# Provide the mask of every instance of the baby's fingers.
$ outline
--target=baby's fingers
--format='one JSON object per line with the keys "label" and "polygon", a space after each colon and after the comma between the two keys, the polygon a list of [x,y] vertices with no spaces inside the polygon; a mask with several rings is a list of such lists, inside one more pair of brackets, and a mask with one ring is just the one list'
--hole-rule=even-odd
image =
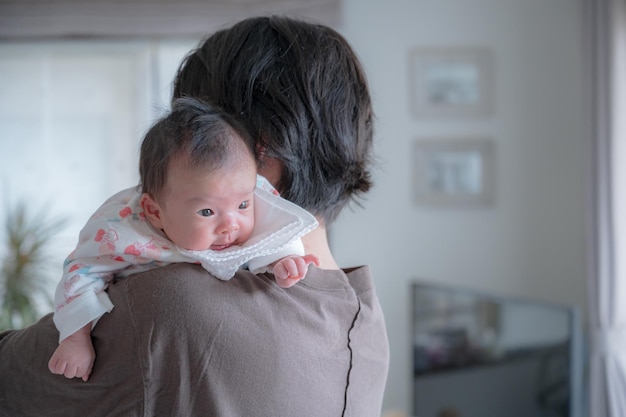
{"label": "baby's fingers", "polygon": [[306,269],[306,265],[301,258],[288,258],[290,259],[285,259],[278,263],[274,268],[274,274],[277,279],[285,280],[289,278],[294,279],[300,277],[300,270],[303,265]]}
{"label": "baby's fingers", "polygon": [[82,380],[86,382],[89,378],[92,371],[92,366],[90,366],[87,370],[82,377]]}
{"label": "baby's fingers", "polygon": [[49,369],[51,373],[59,375],[63,375],[65,371],[66,363],[62,363],[60,359],[55,356],[53,356],[50,360],[48,364]]}
{"label": "baby's fingers", "polygon": [[70,379],[74,378],[78,376],[79,369],[76,365],[72,364],[68,364],[65,369],[64,373],[63,374],[66,378]]}
{"label": "baby's fingers", "polygon": [[306,274],[308,269],[308,263],[314,263],[318,258],[308,260],[303,257],[295,257],[290,259],[289,258],[289,262],[285,262],[285,267],[288,273],[288,276],[284,278],[297,279],[303,278]]}
{"label": "baby's fingers", "polygon": [[[302,257],[306,265],[311,264],[311,263],[317,266],[319,266],[319,258],[316,256],[311,254],[307,254]],[[306,268],[305,271],[306,273]]]}

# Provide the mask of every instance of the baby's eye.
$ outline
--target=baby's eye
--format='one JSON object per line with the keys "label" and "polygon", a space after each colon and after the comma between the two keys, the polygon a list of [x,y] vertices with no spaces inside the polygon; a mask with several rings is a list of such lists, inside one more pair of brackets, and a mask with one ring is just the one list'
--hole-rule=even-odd
{"label": "baby's eye", "polygon": [[213,215],[215,213],[210,209],[203,209],[197,212],[197,213],[202,216],[204,217],[208,217]]}
{"label": "baby's eye", "polygon": [[244,201],[240,204],[239,209],[244,209],[248,208],[250,204],[248,200]]}

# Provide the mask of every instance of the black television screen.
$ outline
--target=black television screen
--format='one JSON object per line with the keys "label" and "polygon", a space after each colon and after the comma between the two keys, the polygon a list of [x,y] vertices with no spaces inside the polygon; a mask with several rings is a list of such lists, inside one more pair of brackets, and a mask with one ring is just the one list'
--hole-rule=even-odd
{"label": "black television screen", "polygon": [[413,415],[421,417],[579,417],[581,412],[582,378],[580,326],[577,308],[519,298],[505,297],[459,288],[422,282],[412,284]]}

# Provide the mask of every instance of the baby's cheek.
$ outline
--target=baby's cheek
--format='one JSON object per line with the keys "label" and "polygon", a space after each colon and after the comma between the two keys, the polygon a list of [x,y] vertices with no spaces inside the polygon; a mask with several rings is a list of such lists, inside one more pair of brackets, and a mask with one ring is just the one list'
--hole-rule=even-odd
{"label": "baby's cheek", "polygon": [[190,230],[185,231],[181,231],[178,235],[180,241],[179,245],[186,249],[191,250],[199,251],[200,250],[205,250],[210,247],[214,240],[212,235],[206,231]]}
{"label": "baby's cheek", "polygon": [[245,216],[241,216],[237,221],[239,226],[238,235],[238,240],[243,241],[247,240],[251,237],[254,227],[254,218],[250,216],[251,217]]}
{"label": "baby's cheek", "polygon": [[246,235],[244,240],[247,240],[252,236],[254,228],[254,221],[251,221],[247,226]]}

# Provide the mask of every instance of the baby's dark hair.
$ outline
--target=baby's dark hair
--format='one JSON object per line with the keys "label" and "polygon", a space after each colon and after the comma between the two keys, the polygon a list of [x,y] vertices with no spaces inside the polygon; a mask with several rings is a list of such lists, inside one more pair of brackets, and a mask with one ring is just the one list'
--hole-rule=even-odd
{"label": "baby's dark hair", "polygon": [[173,101],[171,111],[152,126],[144,137],[141,146],[139,167],[141,183],[141,191],[157,198],[166,184],[170,163],[173,158],[184,157],[189,167],[211,171],[220,168],[233,159],[241,157],[242,148],[250,153],[250,157],[254,158],[253,142],[245,129],[234,117],[224,112],[217,106],[192,98],[181,98]]}
{"label": "baby's dark hair", "polygon": [[[240,118],[255,141],[258,156],[275,158],[281,162],[282,170],[279,183],[274,185],[282,196],[324,219],[326,224],[331,223],[346,205],[366,193],[372,185],[371,173],[373,132],[373,113],[366,77],[357,56],[343,37],[331,28],[286,17],[272,16],[246,19],[209,37],[185,58],[175,79],[173,97],[189,96],[208,99]],[[263,157],[258,161],[263,168]]]}

